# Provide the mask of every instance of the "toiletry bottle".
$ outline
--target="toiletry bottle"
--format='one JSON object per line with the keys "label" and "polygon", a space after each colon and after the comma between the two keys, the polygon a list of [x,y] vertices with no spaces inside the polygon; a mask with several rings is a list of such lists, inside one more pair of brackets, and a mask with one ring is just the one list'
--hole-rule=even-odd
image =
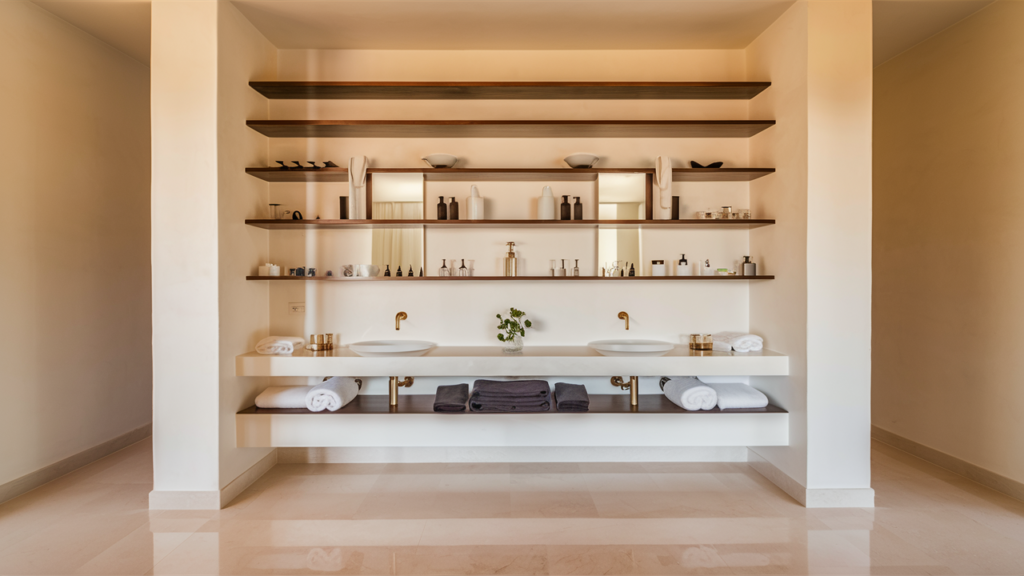
{"label": "toiletry bottle", "polygon": [[400,265],[397,268],[396,273],[396,277],[403,277],[403,271]]}
{"label": "toiletry bottle", "polygon": [[514,242],[507,242],[508,246],[508,251],[504,259],[504,276],[509,277],[513,277],[517,276],[517,258],[514,251]]}
{"label": "toiletry bottle", "polygon": [[469,269],[465,266],[464,259],[462,259],[460,268],[458,270],[458,275],[464,277],[470,276],[469,275]]}
{"label": "toiletry bottle", "polygon": [[422,265],[419,273],[419,277],[423,277],[423,270]]}
{"label": "toiletry bottle", "polygon": [[562,259],[561,262],[561,268],[555,269],[555,272],[556,276],[562,277],[566,276],[566,270],[564,266],[564,259]]}
{"label": "toiletry bottle", "polygon": [[665,264],[664,260],[652,260],[651,269],[651,276],[665,276]]}
{"label": "toiletry bottle", "polygon": [[340,220],[344,220],[348,219],[348,196],[339,196],[339,202],[340,206],[339,217]]}
{"label": "toiletry bottle", "polygon": [[459,206],[455,198],[456,197],[451,197],[451,200],[449,208],[449,214],[451,220],[459,220]]}
{"label": "toiletry bottle", "polygon": [[686,259],[685,254],[681,254],[680,258],[677,263],[676,270],[676,276],[692,276],[692,271],[690,265]]}
{"label": "toiletry bottle", "polygon": [[632,263],[630,266],[629,273],[629,277],[634,277],[636,276],[634,266]]}
{"label": "toiletry bottle", "polygon": [[447,220],[447,207],[444,201],[444,196],[439,197],[439,202],[437,206],[437,220]]}
{"label": "toiletry bottle", "polygon": [[483,198],[479,196],[479,192],[477,186],[473,185],[471,188],[471,195],[468,200],[468,220],[484,220],[484,202]]}
{"label": "toiletry bottle", "polygon": [[756,264],[751,261],[749,256],[744,256],[744,261],[742,264],[742,276],[757,276],[756,268]]}
{"label": "toiletry bottle", "polygon": [[670,216],[672,220],[680,220],[680,198],[677,196],[672,196],[671,203],[671,209]]}
{"label": "toiletry bottle", "polygon": [[386,265],[386,269],[384,275],[386,277],[390,277],[391,275],[389,265]]}
{"label": "toiletry bottle", "polygon": [[442,263],[443,262],[442,266],[439,271],[439,276],[443,277],[447,277],[450,276],[450,271],[448,267],[446,265],[446,259],[443,259]]}
{"label": "toiletry bottle", "polygon": [[573,208],[573,220],[583,220],[583,206],[580,197],[575,197],[575,202]]}
{"label": "toiletry bottle", "polygon": [[569,195],[562,195],[563,200],[561,204],[560,219],[564,221],[571,220],[571,207],[568,201]]}
{"label": "toiletry bottle", "polygon": [[715,275],[713,271],[710,264],[709,259],[705,259],[702,265],[702,274],[700,275],[706,276],[710,276]]}
{"label": "toiletry bottle", "polygon": [[537,216],[539,220],[555,220],[555,199],[550,186],[543,186],[542,196],[538,199],[538,207]]}
{"label": "toiletry bottle", "polygon": [[580,273],[579,275],[578,259],[575,259],[575,266],[574,266],[572,275],[575,277],[579,277]]}

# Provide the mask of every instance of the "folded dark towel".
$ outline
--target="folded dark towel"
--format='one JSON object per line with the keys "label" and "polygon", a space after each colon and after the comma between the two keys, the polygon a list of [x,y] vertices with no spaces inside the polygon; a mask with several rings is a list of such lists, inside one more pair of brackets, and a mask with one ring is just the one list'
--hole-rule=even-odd
{"label": "folded dark towel", "polygon": [[469,396],[469,385],[465,383],[462,384],[438,386],[433,407],[434,412],[465,412],[467,408],[467,403]]}
{"label": "folded dark towel", "polygon": [[506,381],[476,380],[473,387],[473,394],[481,397],[498,398],[542,398],[546,399],[550,397],[550,387],[546,381],[536,380]]}
{"label": "folded dark towel", "polygon": [[589,396],[584,385],[565,383],[560,382],[555,384],[554,397],[556,403],[556,407],[559,412],[587,412],[589,409]]}
{"label": "folded dark towel", "polygon": [[475,397],[471,397],[470,402],[470,410],[473,412],[515,412],[519,413],[546,412],[550,411],[550,402],[546,401],[526,404],[518,403],[494,402],[481,401]]}

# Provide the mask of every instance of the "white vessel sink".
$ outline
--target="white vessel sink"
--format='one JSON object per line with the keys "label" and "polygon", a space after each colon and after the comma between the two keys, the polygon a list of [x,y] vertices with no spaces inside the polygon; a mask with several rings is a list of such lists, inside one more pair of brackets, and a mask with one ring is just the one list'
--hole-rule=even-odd
{"label": "white vessel sink", "polygon": [[669,342],[653,340],[602,340],[600,341],[589,342],[588,346],[604,356],[663,356],[673,349],[675,345]]}
{"label": "white vessel sink", "polygon": [[436,346],[434,342],[409,340],[379,340],[377,341],[366,341],[354,343],[349,346],[350,350],[363,357],[409,356],[421,356]]}

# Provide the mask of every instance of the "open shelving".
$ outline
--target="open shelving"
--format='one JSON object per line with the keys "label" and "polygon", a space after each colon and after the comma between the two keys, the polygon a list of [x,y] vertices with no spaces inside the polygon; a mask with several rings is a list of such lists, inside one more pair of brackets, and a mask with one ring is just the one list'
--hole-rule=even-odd
{"label": "open shelving", "polygon": [[353,281],[357,282],[374,281],[397,282],[434,281],[464,282],[473,281],[608,281],[616,282],[649,281],[740,281],[773,280],[775,275],[741,276],[737,275],[729,276],[641,276],[627,277],[573,276],[517,276],[513,277],[497,276],[442,276],[386,277],[382,276],[372,277],[306,276],[283,276],[247,276],[245,280],[302,281],[333,281],[346,282]]}
{"label": "open shelving", "polygon": [[[421,173],[427,182],[540,181],[596,181],[599,174],[654,174],[654,168],[595,168],[585,169],[551,168],[450,168],[446,169],[420,168],[369,168],[367,174]],[[278,167],[254,167],[245,169],[248,174],[269,182],[348,182],[348,168],[311,168],[283,170]],[[775,172],[775,168],[673,168],[673,182],[724,182],[751,181]]]}
{"label": "open shelving", "polygon": [[775,219],[726,220],[722,219],[650,220],[340,220],[308,219],[298,220],[248,219],[244,222],[250,226],[271,230],[319,230],[328,229],[413,228],[425,227],[431,228],[467,229],[490,228],[535,228],[540,229],[563,228],[575,229],[596,228],[643,228],[664,229],[685,228],[708,229],[750,229],[775,224]]}

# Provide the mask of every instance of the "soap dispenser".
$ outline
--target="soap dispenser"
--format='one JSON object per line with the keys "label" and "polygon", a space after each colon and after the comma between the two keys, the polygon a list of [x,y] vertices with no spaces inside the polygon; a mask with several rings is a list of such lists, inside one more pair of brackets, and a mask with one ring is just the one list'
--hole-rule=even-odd
{"label": "soap dispenser", "polygon": [[561,204],[560,219],[564,221],[571,220],[571,208],[570,204],[568,200],[569,196],[567,195],[562,195],[563,200]]}
{"label": "soap dispenser", "polygon": [[677,263],[675,274],[677,276],[691,276],[692,272],[691,268],[686,258],[685,259],[685,254],[681,254],[680,258]]}
{"label": "soap dispenser", "polygon": [[517,258],[514,251],[514,242],[507,242],[508,246],[508,251],[504,259],[504,277],[517,277]]}
{"label": "soap dispenser", "polygon": [[484,199],[480,197],[478,189],[476,185],[471,185],[471,195],[468,200],[468,220],[484,220]]}
{"label": "soap dispenser", "polygon": [[575,197],[575,202],[573,208],[573,220],[583,220],[583,206],[580,197]]}
{"label": "soap dispenser", "polygon": [[439,196],[439,202],[437,206],[437,220],[447,220],[447,207],[444,201],[444,196]]}
{"label": "soap dispenser", "polygon": [[632,263],[630,266],[628,277],[634,277],[636,276],[634,266]]}
{"label": "soap dispenser", "polygon": [[556,270],[556,275],[560,277],[562,277],[566,276],[566,270],[564,264],[564,259],[561,259],[561,268]]}
{"label": "soap dispenser", "polygon": [[386,265],[386,269],[384,275],[386,277],[390,277],[391,275],[389,265]]}
{"label": "soap dispenser", "polygon": [[575,265],[572,271],[572,275],[575,277],[580,277],[578,263],[578,259],[575,259]]}
{"label": "soap dispenser", "polygon": [[459,206],[455,198],[456,197],[451,197],[451,200],[449,210],[449,215],[451,220],[459,220]]}
{"label": "soap dispenser", "polygon": [[756,264],[750,261],[751,256],[744,256],[744,261],[742,264],[742,276],[757,276],[756,268]]}
{"label": "soap dispenser", "polygon": [[538,201],[538,220],[555,220],[555,200],[550,186],[544,186],[541,197]]}

